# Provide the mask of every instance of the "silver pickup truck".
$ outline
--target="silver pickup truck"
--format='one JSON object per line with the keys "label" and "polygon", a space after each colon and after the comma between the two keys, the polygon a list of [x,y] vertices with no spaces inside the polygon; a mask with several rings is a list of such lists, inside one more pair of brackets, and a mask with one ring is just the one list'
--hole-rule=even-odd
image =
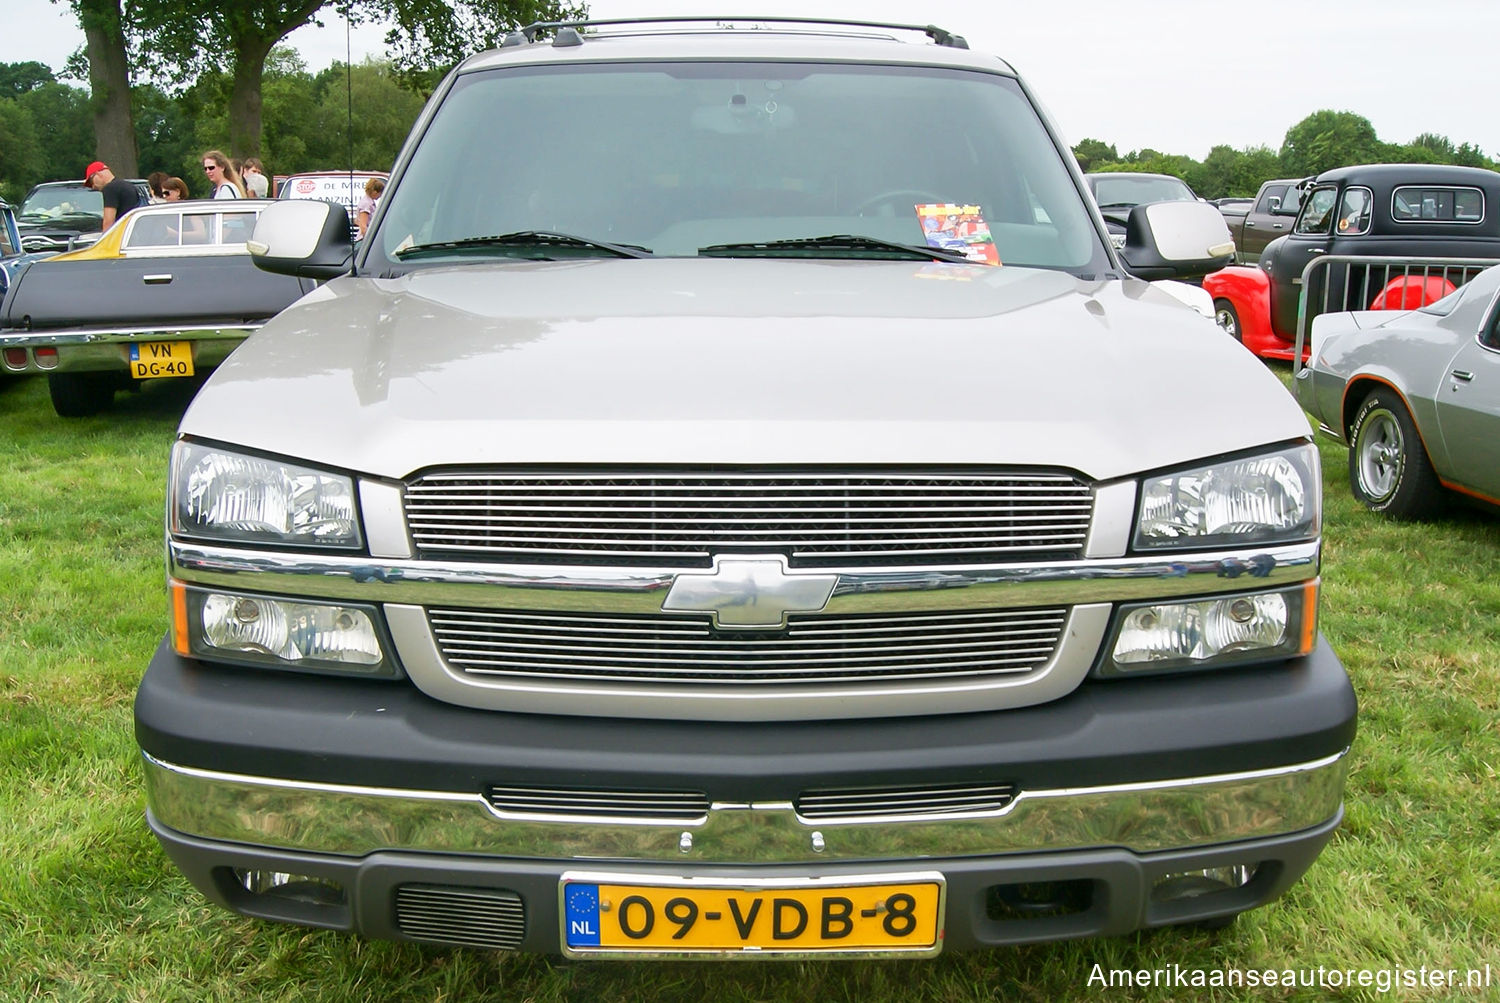
{"label": "silver pickup truck", "polygon": [[172,624],[140,683],[135,709],[152,828],[176,864],[209,899],[251,916],[391,938],[592,958],[907,956],[1227,919],[1282,894],[1339,827],[1356,700],[1340,661],[1317,634],[1321,475],[1305,418],[1279,381],[1160,279],[1220,265],[1228,237],[1213,205],[1171,202],[1137,207],[1118,254],[1067,148],[1009,65],[934,27],[692,19],[532,26],[453,70],[417,121],[364,243],[352,248],[342,207],[293,201],[266,208],[249,244],[261,268],[325,281],[247,340],[208,380],[183,418],[171,463],[166,546]]}

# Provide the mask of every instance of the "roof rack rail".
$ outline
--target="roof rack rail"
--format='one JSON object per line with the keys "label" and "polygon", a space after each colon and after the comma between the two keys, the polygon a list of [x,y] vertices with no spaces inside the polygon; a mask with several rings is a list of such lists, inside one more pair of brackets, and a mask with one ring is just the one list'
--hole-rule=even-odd
{"label": "roof rack rail", "polygon": [[939,46],[967,49],[968,45],[964,38],[931,24],[925,25],[857,20],[777,16],[730,16],[685,15],[630,18],[600,19],[547,22],[534,22],[510,34],[502,44],[506,46],[536,41],[540,34],[555,33],[562,44],[575,45],[580,43],[569,36],[564,42],[562,29],[577,29],[589,27],[623,25],[711,22],[715,23],[748,22],[874,28],[918,32],[924,34]]}

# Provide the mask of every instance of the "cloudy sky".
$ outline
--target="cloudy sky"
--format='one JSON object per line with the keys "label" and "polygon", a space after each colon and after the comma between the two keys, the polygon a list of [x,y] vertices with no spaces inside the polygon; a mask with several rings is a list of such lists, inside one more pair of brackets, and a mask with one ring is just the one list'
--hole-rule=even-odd
{"label": "cloudy sky", "polygon": [[[1492,50],[1500,31],[1500,0],[1257,0],[1253,3],[1212,0],[1067,0],[1040,4],[1022,0],[772,0],[716,5],[680,0],[591,0],[590,11],[597,18],[753,10],[758,14],[855,18],[904,23],[933,23],[968,38],[971,47],[1000,55],[1019,70],[1052,113],[1070,144],[1090,137],[1114,144],[1121,153],[1146,148],[1202,159],[1214,144],[1279,147],[1287,129],[1314,111],[1327,108],[1354,112],[1370,119],[1382,141],[1406,142],[1423,132],[1436,132],[1500,158],[1500,60]],[[84,41],[66,6],[43,0],[3,0],[5,30],[0,35],[0,63],[36,59],[57,67]],[[344,22],[332,12],[323,28],[303,28],[289,37],[314,71],[345,57]],[[382,52],[383,29],[370,26],[353,32],[353,59]]]}

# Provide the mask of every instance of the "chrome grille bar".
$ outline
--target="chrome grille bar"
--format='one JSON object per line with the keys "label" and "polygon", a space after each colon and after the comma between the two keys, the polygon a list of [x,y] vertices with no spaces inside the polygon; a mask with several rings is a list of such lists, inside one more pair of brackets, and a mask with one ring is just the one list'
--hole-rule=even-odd
{"label": "chrome grille bar", "polygon": [[798,814],[807,821],[911,816],[991,814],[1002,810],[1014,801],[1017,790],[1011,785],[968,785],[952,787],[880,790],[854,789],[803,793],[793,802]]}
{"label": "chrome grille bar", "polygon": [[1067,610],[1059,609],[847,616],[792,615],[786,631],[714,633],[707,615],[566,615],[518,611],[430,609],[427,617],[443,658],[455,671],[476,676],[513,676],[743,684],[881,678],[947,678],[959,675],[1026,673],[1049,661],[1058,643]]}
{"label": "chrome grille bar", "polygon": [[442,471],[425,474],[406,484],[404,501],[407,525],[420,551],[431,553],[515,554],[625,564],[666,559],[706,566],[711,554],[735,548],[787,553],[794,562],[890,563],[946,555],[965,562],[1019,553],[1079,554],[1087,534],[1094,501],[1091,486],[1075,477],[1051,472],[896,471],[862,472],[538,472]]}
{"label": "chrome grille bar", "polygon": [[707,795],[701,792],[661,791],[584,790],[491,786],[486,796],[491,808],[500,813],[533,817],[578,818],[675,822],[688,823],[706,818],[710,807]]}
{"label": "chrome grille bar", "polygon": [[483,948],[513,950],[519,948],[525,933],[525,911],[519,896],[510,891],[405,884],[397,888],[395,898],[397,926],[404,935],[419,940]]}

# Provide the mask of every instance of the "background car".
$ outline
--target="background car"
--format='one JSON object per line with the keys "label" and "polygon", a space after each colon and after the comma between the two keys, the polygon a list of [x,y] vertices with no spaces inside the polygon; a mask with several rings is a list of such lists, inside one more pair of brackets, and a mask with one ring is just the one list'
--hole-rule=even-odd
{"label": "background car", "polygon": [[1294,379],[1294,394],[1306,410],[1328,430],[1349,445],[1349,480],[1354,496],[1371,509],[1398,518],[1421,518],[1438,512],[1448,491],[1500,505],[1500,266],[1492,266],[1440,301],[1410,312],[1332,312],[1313,319],[1311,361]]}
{"label": "background car", "polygon": [[1198,201],[1198,197],[1184,181],[1171,175],[1127,172],[1099,172],[1084,175],[1089,189],[1098,204],[1108,226],[1111,240],[1116,248],[1122,247],[1125,241],[1126,225],[1130,210],[1137,205],[1165,201]]}
{"label": "background car", "polygon": [[25,251],[22,246],[18,227],[12,207],[7,203],[0,201],[0,297],[3,297],[13,278],[20,270],[33,261],[48,257],[48,253],[33,253]]}
{"label": "background car", "polygon": [[370,178],[388,179],[388,173],[379,171],[346,171],[312,172],[292,175],[277,183],[278,199],[319,199],[343,206],[349,215],[351,239],[357,239],[358,235],[355,219],[356,207],[364,196],[365,185]]}
{"label": "background car", "polygon": [[22,271],[0,307],[0,359],[6,372],[46,372],[53,405],[59,415],[70,417],[94,414],[110,404],[116,390],[149,378],[191,376],[216,366],[250,333],[313,286],[313,281],[265,273],[250,262],[245,243],[261,210],[273,203],[269,200],[204,200],[143,206],[127,214],[91,247],[34,263]]}
{"label": "background car", "polygon": [[[56,181],[38,184],[29,191],[17,213],[23,249],[30,251],[64,252],[86,246],[99,238],[102,228],[103,196],[101,192],[91,189],[82,181]],[[151,197],[150,185],[143,179],[128,179],[136,188],[143,204],[147,204]]]}
{"label": "background car", "polygon": [[[1439,258],[1469,265],[1448,270],[1444,279],[1456,287],[1500,257],[1500,173],[1479,168],[1424,164],[1354,165],[1329,171],[1303,183],[1301,207],[1287,234],[1267,243],[1256,267],[1233,266],[1207,276],[1202,284],[1213,298],[1219,325],[1263,358],[1293,359],[1299,322],[1305,327],[1321,312],[1385,307],[1411,308],[1442,296],[1449,290],[1425,272],[1408,272],[1390,265],[1390,261]],[[1302,276],[1309,263],[1320,260],[1326,265],[1309,272],[1305,290]],[[1310,351],[1304,339],[1302,358]]]}

